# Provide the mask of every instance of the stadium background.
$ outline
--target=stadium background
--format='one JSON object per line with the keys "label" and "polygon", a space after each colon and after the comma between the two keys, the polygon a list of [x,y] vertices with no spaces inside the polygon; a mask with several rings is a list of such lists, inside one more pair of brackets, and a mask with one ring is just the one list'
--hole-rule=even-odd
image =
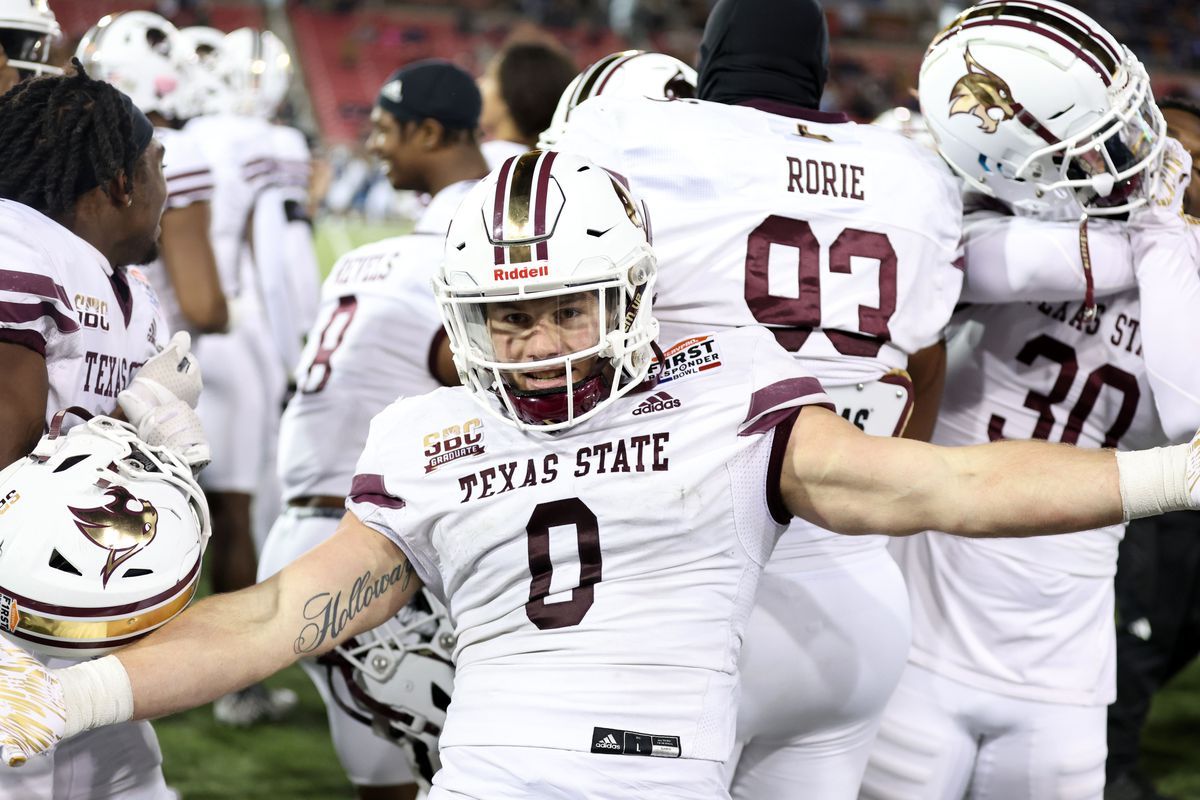
{"label": "stadium background", "polygon": [[[308,133],[317,161],[317,240],[323,270],[328,270],[338,255],[357,245],[406,231],[416,198],[396,197],[366,156],[363,144],[374,94],[393,68],[430,56],[450,59],[478,76],[504,43],[530,39],[555,41],[570,52],[580,69],[607,53],[631,47],[657,50],[694,63],[710,0],[416,0],[404,3],[363,0],[53,0],[52,6],[64,32],[63,61],[86,30],[107,12],[153,9],[181,27],[200,24],[228,31],[245,26],[271,29],[289,45],[297,70],[283,119]],[[286,721],[245,730],[216,726],[208,706],[157,723],[168,781],[188,800],[223,798],[353,798],[331,748],[323,707],[307,678],[294,667],[268,682],[297,690],[302,702]],[[825,0],[832,42],[831,76],[821,104],[866,122],[891,107],[916,105],[911,94],[924,45],[962,6],[937,0]],[[1157,96],[1180,95],[1200,102],[1200,12],[1194,2],[1167,4],[1157,0],[1089,0],[1072,3],[1103,23],[1148,65]],[[1200,798],[1200,667],[1193,666],[1156,700],[1146,738],[1148,770],[1163,791],[1184,798]]]}

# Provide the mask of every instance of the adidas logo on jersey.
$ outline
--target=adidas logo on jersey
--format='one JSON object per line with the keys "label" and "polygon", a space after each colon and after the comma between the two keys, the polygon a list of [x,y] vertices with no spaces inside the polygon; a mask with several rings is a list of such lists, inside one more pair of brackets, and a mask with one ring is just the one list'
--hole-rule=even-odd
{"label": "adidas logo on jersey", "polygon": [[680,407],[681,402],[664,391],[658,393],[643,401],[631,412],[635,415],[651,414],[656,412]]}
{"label": "adidas logo on jersey", "polygon": [[594,747],[597,748],[612,750],[621,750],[622,746],[617,742],[614,736],[610,733],[600,740],[594,743]]}

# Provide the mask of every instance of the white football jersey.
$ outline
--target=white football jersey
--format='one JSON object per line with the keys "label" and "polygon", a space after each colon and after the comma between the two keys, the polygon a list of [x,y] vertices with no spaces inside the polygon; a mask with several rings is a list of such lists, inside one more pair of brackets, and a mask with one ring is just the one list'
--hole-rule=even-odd
{"label": "white football jersey", "polygon": [[440,386],[430,370],[431,349],[443,327],[430,284],[442,257],[445,231],[456,208],[475,181],[463,181],[445,188],[435,196],[411,234],[362,246],[341,257],[324,283],[319,312],[296,371],[297,390],[283,416],[280,433],[279,466],[285,500],[308,495],[346,496],[349,492],[357,459],[367,438],[367,421],[400,396],[422,395]]}
{"label": "white football jersey", "polygon": [[[963,539],[939,533],[920,534],[892,545],[907,579],[914,622],[911,661],[941,674],[1001,694],[1051,702],[1092,705],[1112,702],[1114,690],[1113,578],[1123,524],[1082,533],[1022,539]],[[1165,442],[1142,357],[1141,314],[1136,291],[1099,299],[1097,317],[1085,320],[1081,302],[1017,303],[969,307],[960,314],[965,324],[950,343],[950,363],[934,441],[946,445],[967,445],[1002,439],[1041,439],[1090,447],[1144,448]]]}
{"label": "white football jersey", "polygon": [[[304,135],[296,129],[280,125],[269,125],[265,130],[273,140],[269,170],[260,176],[252,220],[253,260],[248,252],[243,253],[243,274],[253,274],[261,300],[260,308],[267,321],[274,347],[284,368],[290,371],[297,363],[304,336],[314,322],[320,293],[320,272],[310,221],[307,216],[308,192],[311,158]],[[259,167],[254,165],[254,174],[259,175]]]}
{"label": "white football jersey", "polygon": [[[1079,221],[1048,221],[987,209],[978,209],[965,214],[963,225],[963,252],[965,275],[961,301],[976,303],[1002,303],[1016,301],[1057,301],[1083,299],[1087,286],[1081,251]],[[1137,282],[1133,269],[1134,257],[1127,226],[1124,222],[1094,218],[1087,225],[1087,244],[1095,296],[1100,297],[1136,288]]]}
{"label": "white football jersey", "polygon": [[[804,369],[820,379],[845,417],[859,424],[864,413],[856,388],[896,393],[896,387],[867,385],[907,365],[908,355],[939,340],[959,296],[963,276],[957,257],[961,228],[961,201],[958,184],[936,157],[897,133],[844,121],[840,116],[780,107],[775,114],[756,108],[690,100],[669,101],[601,96],[578,106],[556,149],[579,153],[620,174],[648,208],[660,272],[654,309],[666,343],[697,332],[758,324],[768,326]],[[884,546],[883,537],[843,537],[798,520],[776,549],[774,563]],[[907,418],[905,397],[894,416]],[[878,432],[889,436],[896,428],[895,420]]]}
{"label": "white football jersey", "polygon": [[0,341],[27,347],[45,356],[49,384],[46,417],[74,405],[96,414],[111,414],[117,406],[116,395],[126,387],[136,370],[166,342],[167,330],[155,295],[140,268],[112,269],[106,258],[89,243],[36,210],[12,201],[0,200],[0,248],[5,260],[0,273]]}
{"label": "white football jersey", "polygon": [[530,149],[525,144],[504,140],[490,140],[480,144],[480,149],[490,171],[500,167],[508,158],[523,154]]}
{"label": "white football jersey", "polygon": [[667,341],[718,327],[765,325],[825,383],[843,384],[878,378],[892,368],[905,368],[909,354],[938,341],[959,296],[963,276],[955,261],[961,230],[961,201],[956,183],[930,153],[899,135],[874,126],[816,121],[834,116],[811,112],[801,119],[747,107],[692,100],[665,101],[601,96],[579,105],[558,148],[583,155],[627,178],[633,193],[648,205],[660,271],[655,311]]}
{"label": "white football jersey", "polygon": [[[192,133],[168,128],[156,128],[155,134],[165,147],[163,170],[168,190],[166,212],[186,207],[198,202],[210,203],[213,195],[213,176],[207,159]],[[161,302],[164,316],[171,331],[188,330],[195,334],[182,315],[174,287],[161,259],[143,268]]]}
{"label": "white football jersey", "polygon": [[272,168],[271,150],[273,142],[268,123],[259,119],[223,114],[197,117],[189,121],[184,130],[199,143],[212,171],[213,187],[211,222],[211,239],[223,290],[229,299],[237,298],[246,287],[247,277],[243,270],[242,257],[251,213],[258,192],[266,182]]}
{"label": "white football jersey", "polygon": [[724,760],[729,756],[735,728],[735,665],[759,574],[787,515],[778,487],[785,435],[769,435],[798,406],[829,403],[816,379],[806,375],[765,331],[749,329],[714,334],[703,371],[686,362],[668,366],[657,386],[622,397],[598,415],[557,434],[530,433],[493,419],[464,388],[444,389],[394,404],[373,420],[347,508],[399,545],[424,583],[446,604],[457,633],[455,692],[440,745],[516,745],[605,753]]}

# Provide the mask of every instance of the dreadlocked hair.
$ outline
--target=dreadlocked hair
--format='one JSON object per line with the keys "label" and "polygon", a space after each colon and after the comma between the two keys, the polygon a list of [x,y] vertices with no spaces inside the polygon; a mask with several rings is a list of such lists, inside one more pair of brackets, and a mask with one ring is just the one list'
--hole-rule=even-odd
{"label": "dreadlocked hair", "polygon": [[121,93],[110,84],[90,78],[78,59],[72,59],[74,74],[37,77],[17,84],[0,98],[0,197],[21,203],[55,219],[72,210],[79,196],[96,185],[107,188],[109,182],[122,172],[131,180],[140,153],[134,150],[131,120]]}

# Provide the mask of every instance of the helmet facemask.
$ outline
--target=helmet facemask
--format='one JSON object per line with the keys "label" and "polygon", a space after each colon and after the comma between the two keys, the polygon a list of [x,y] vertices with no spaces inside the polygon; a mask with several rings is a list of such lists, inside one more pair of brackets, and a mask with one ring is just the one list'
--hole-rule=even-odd
{"label": "helmet facemask", "polygon": [[615,175],[578,156],[536,150],[511,158],[472,190],[449,225],[443,266],[432,282],[461,381],[488,412],[521,429],[558,431],[587,419],[644,381],[653,358],[652,344],[659,328],[650,311],[657,268],[646,209]]}
{"label": "helmet facemask", "polygon": [[449,297],[441,304],[452,343],[460,345],[455,354],[465,383],[476,391],[490,393],[498,398],[502,413],[519,427],[553,431],[580,422],[645,379],[651,358],[650,347],[656,327],[649,315],[649,296],[654,280],[653,256],[639,250],[631,255],[628,265],[581,265],[583,273],[609,272],[614,278],[575,285],[524,289],[512,293]]}
{"label": "helmet facemask", "polygon": [[1017,167],[1016,178],[1033,180],[1040,192],[1048,196],[1063,188],[1072,192],[1082,208],[1091,216],[1110,216],[1125,213],[1144,204],[1165,143],[1165,121],[1153,100],[1148,77],[1143,66],[1128,53],[1124,66],[1129,79],[1124,88],[1116,93],[1111,114],[1060,141],[1035,122],[1032,127],[1054,143],[1031,154]]}

